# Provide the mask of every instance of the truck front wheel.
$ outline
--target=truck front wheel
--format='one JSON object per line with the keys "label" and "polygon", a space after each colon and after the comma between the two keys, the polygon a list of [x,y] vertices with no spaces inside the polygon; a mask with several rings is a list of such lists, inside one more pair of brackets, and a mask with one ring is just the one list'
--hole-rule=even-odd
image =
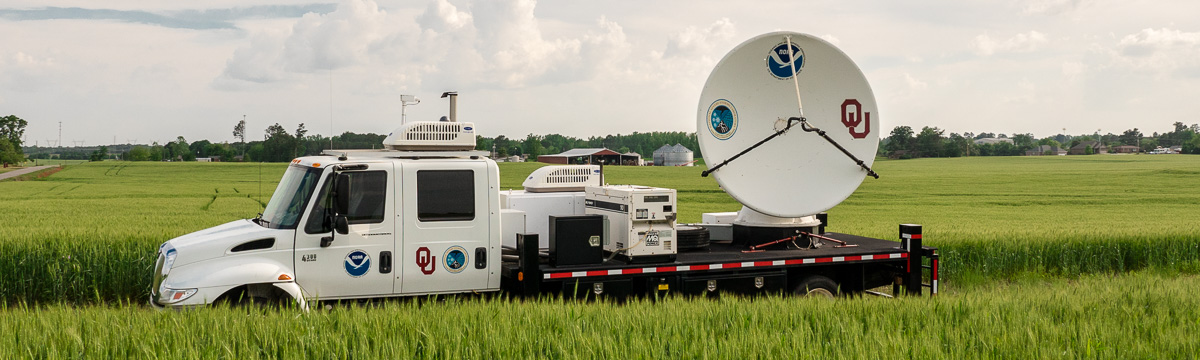
{"label": "truck front wheel", "polygon": [[838,284],[833,280],[827,277],[818,275],[812,275],[805,278],[797,284],[793,291],[795,295],[808,298],[825,298],[832,299],[838,295]]}

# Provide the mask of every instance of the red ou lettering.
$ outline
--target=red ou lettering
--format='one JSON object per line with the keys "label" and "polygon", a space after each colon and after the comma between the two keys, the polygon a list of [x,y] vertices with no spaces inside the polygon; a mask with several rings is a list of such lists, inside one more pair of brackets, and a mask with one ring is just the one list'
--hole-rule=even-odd
{"label": "red ou lettering", "polygon": [[420,247],[416,252],[416,263],[420,268],[421,272],[426,275],[432,275],[436,269],[435,258],[427,247]]}
{"label": "red ou lettering", "polygon": [[[863,112],[861,103],[855,99],[846,99],[841,106],[841,120],[843,125],[847,127],[851,136],[856,139],[865,138],[870,132],[870,112]],[[861,124],[864,129],[859,133],[856,128]]]}

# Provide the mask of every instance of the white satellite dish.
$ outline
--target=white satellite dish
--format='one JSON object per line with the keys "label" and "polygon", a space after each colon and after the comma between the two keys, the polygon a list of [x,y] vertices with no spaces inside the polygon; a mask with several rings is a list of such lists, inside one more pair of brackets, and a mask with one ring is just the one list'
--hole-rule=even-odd
{"label": "white satellite dish", "polygon": [[[809,216],[832,208],[850,196],[870,172],[882,128],[876,102],[865,76],[849,57],[831,44],[813,36],[792,32],[775,32],[754,37],[737,46],[719,62],[707,80],[698,104],[697,131],[700,146],[711,173],[726,192],[748,208],[767,215],[789,218]],[[827,138],[821,135],[813,128],[821,130]]]}

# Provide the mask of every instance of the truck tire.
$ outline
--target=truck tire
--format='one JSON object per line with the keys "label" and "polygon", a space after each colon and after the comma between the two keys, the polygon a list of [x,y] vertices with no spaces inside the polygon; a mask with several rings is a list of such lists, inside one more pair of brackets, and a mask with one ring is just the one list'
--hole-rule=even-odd
{"label": "truck tire", "polygon": [[800,281],[792,292],[797,296],[808,298],[825,298],[832,299],[839,295],[838,284],[833,280],[827,277],[819,275],[811,275]]}
{"label": "truck tire", "polygon": [[709,247],[710,239],[709,231],[705,228],[697,226],[680,225],[676,227],[676,235],[678,247],[678,251],[682,252],[707,249]]}
{"label": "truck tire", "polygon": [[[213,303],[223,303],[233,307],[254,307],[276,309],[285,307],[290,296],[285,292],[276,288],[259,284],[252,284],[238,287],[230,290]],[[254,286],[254,290],[249,288]]]}

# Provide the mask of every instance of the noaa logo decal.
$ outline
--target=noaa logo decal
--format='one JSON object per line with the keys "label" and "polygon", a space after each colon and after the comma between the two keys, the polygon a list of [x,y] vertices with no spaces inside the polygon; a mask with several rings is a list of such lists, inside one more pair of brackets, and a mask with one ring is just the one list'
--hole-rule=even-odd
{"label": "noaa logo decal", "polygon": [[720,140],[726,140],[733,136],[737,129],[738,123],[738,118],[736,110],[732,103],[724,99],[719,99],[710,105],[708,112],[710,133],[716,138]]}
{"label": "noaa logo decal", "polygon": [[772,75],[778,79],[789,79],[794,75],[793,71],[792,54],[795,54],[795,72],[799,72],[803,67],[805,61],[803,50],[796,45],[795,43],[791,44],[791,52],[788,51],[788,44],[785,42],[777,45],[770,51],[766,60],[766,64],[769,71]]}
{"label": "noaa logo decal", "polygon": [[446,250],[443,256],[444,262],[443,264],[446,270],[451,273],[459,273],[465,269],[468,259],[467,255],[464,248],[460,246],[452,246]]}
{"label": "noaa logo decal", "polygon": [[369,272],[371,265],[371,261],[369,256],[364,250],[355,250],[346,255],[344,262],[344,268],[349,275],[353,277],[360,277]]}

